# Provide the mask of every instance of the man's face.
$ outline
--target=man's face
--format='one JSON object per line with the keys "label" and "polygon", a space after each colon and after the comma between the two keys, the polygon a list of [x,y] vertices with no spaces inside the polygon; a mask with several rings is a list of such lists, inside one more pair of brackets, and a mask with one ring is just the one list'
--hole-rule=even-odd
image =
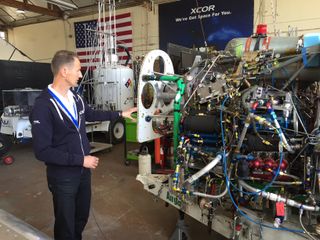
{"label": "man's face", "polygon": [[78,81],[81,77],[82,79],[81,67],[80,62],[78,58],[74,58],[74,63],[67,66],[66,75],[66,80],[70,87],[75,87],[78,85]]}

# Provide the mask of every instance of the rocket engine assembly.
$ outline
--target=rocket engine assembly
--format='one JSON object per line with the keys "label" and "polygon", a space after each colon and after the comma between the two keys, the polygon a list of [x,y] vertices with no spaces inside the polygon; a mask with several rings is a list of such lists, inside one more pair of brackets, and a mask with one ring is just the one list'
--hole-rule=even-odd
{"label": "rocket engine assembly", "polygon": [[[174,173],[170,175],[138,175],[138,179],[144,184],[146,190],[156,195],[225,236],[234,239],[258,239],[272,237],[291,239],[320,239],[320,102],[320,34],[308,34],[303,39],[294,37],[280,38],[258,36],[231,40],[224,51],[216,51],[207,59],[194,63],[189,72],[182,76],[175,75],[170,58],[165,52],[158,50],[152,51],[146,55],[141,70],[138,89],[138,140],[142,142],[154,139],[167,134],[173,134],[174,148]],[[154,64],[157,59],[161,61],[163,66],[162,74],[154,71]]]}

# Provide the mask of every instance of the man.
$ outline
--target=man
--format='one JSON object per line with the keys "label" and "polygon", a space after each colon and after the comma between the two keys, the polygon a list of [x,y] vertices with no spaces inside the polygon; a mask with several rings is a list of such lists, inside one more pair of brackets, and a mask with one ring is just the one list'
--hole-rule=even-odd
{"label": "man", "polygon": [[[89,213],[91,194],[91,173],[90,169],[94,169],[98,166],[99,158],[89,155],[90,149],[89,141],[86,134],[85,121],[94,121],[113,120],[119,118],[121,113],[109,111],[95,111],[91,109],[79,95],[69,89],[77,86],[78,81],[82,76],[80,62],[75,53],[64,50],[56,52],[51,63],[51,67],[54,77],[53,83],[48,86],[40,95],[36,100],[30,118],[32,126],[33,145],[36,158],[45,162],[47,169],[47,178],[49,190],[52,192],[55,219],[54,230],[54,236],[55,240],[78,240],[82,239],[82,233],[89,217]],[[123,117],[129,117],[136,108],[133,108],[122,113]]]}

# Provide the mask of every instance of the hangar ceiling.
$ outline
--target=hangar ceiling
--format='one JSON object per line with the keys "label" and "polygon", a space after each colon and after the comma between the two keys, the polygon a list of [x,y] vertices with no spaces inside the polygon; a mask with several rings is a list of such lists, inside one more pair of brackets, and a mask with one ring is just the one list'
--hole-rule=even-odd
{"label": "hangar ceiling", "polygon": [[[6,30],[6,29],[25,25],[37,23],[63,18],[77,17],[92,14],[97,12],[97,0],[0,0],[0,30]],[[173,1],[171,0],[116,0],[116,9],[131,7],[142,5],[145,6],[149,4],[159,4]]]}

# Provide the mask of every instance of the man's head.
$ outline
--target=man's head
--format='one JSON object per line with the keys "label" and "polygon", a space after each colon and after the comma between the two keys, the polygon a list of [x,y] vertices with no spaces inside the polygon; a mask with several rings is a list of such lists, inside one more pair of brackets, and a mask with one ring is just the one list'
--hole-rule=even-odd
{"label": "man's head", "polygon": [[77,86],[78,79],[82,77],[81,68],[80,62],[77,55],[74,52],[65,50],[59,50],[61,51],[56,52],[51,62],[51,69],[55,78],[58,78],[66,81],[66,83],[71,86],[69,87],[73,87]]}

